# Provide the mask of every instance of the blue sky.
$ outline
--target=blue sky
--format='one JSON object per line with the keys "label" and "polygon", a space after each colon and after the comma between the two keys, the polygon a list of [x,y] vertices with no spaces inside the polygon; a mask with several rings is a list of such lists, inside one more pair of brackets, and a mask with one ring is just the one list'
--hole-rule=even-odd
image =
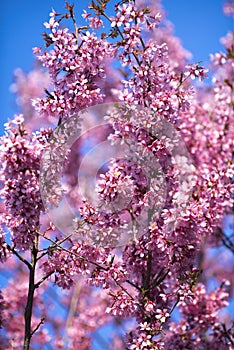
{"label": "blue sky", "polygon": [[[1,75],[0,84],[0,133],[4,132],[2,126],[8,118],[12,118],[17,111],[17,107],[15,103],[15,97],[9,90],[13,77],[13,71],[19,67],[27,72],[34,67],[34,58],[32,52],[32,47],[42,45],[42,39],[41,34],[44,30],[43,23],[47,19],[52,6],[58,11],[63,11],[64,0],[8,0],[6,1],[1,1],[0,14],[0,33],[1,37],[0,58]],[[222,46],[219,42],[219,38],[225,35],[228,30],[232,28],[233,23],[231,18],[227,18],[222,12],[223,0],[199,0],[193,1],[181,0],[177,1],[173,0],[162,0],[162,3],[168,15],[168,18],[174,23],[176,35],[181,38],[185,48],[192,52],[194,61],[201,61],[206,64],[209,59],[209,54],[221,50]],[[90,2],[89,0],[74,0],[77,10],[77,20],[82,8],[87,7]]]}

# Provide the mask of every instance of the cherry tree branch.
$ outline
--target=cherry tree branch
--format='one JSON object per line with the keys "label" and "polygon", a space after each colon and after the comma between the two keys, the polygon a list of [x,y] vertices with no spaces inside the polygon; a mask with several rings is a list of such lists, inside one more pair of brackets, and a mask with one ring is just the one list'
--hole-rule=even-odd
{"label": "cherry tree branch", "polygon": [[43,316],[40,321],[33,331],[31,333],[31,337],[32,337],[34,333],[38,330],[41,325],[44,324],[45,319]]}
{"label": "cherry tree branch", "polygon": [[29,262],[21,255],[16,251],[14,247],[11,247],[11,246],[7,244],[7,249],[11,251],[15,256],[29,268],[30,271],[32,267],[30,263],[31,262]]}
{"label": "cherry tree branch", "polygon": [[54,241],[48,237],[39,233],[40,237],[41,236],[52,243],[53,243],[54,247],[50,247],[50,249],[52,249],[56,247],[64,251],[77,257],[78,258],[83,260],[89,263],[94,265],[100,269],[107,271],[106,270],[108,269],[106,268],[91,260],[90,260],[83,256],[69,250],[64,247],[63,248],[60,244],[64,242],[65,240],[64,238],[60,243],[60,241],[58,242]]}
{"label": "cherry tree branch", "polygon": [[55,272],[50,272],[44,276],[36,283],[35,283],[34,287],[35,285],[35,289],[36,289],[46,280]]}
{"label": "cherry tree branch", "polygon": [[25,322],[25,328],[24,345],[23,349],[25,350],[29,350],[30,348],[30,343],[32,335],[36,332],[31,332],[31,327],[32,313],[34,296],[35,288],[35,273],[37,260],[38,248],[38,236],[36,233],[35,239],[33,245],[31,249],[31,262],[30,266],[31,266],[29,274],[29,280],[28,293],[24,316]]}

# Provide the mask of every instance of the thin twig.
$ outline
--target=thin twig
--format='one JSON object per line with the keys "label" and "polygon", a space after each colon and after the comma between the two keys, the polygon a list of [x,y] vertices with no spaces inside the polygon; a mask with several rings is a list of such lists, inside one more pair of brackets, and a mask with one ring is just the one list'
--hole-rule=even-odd
{"label": "thin twig", "polygon": [[41,325],[44,324],[45,318],[46,317],[42,317],[40,321],[33,331],[31,333],[31,337],[32,337],[34,333],[38,330]]}
{"label": "thin twig", "polygon": [[17,252],[14,248],[7,244],[8,251],[9,249],[13,254],[17,256],[17,258],[25,264],[30,270],[32,269],[32,265],[24,258]]}
{"label": "thin twig", "polygon": [[151,290],[156,286],[160,284],[166,277],[169,274],[170,270],[171,269],[167,269],[167,272],[166,270],[165,274],[162,275],[162,274],[164,270],[164,268],[162,268],[152,283],[150,290],[151,288]]}
{"label": "thin twig", "polygon": [[54,247],[49,247],[52,249],[56,247],[62,250],[79,258],[80,259],[85,261],[96,266],[101,269],[105,271],[109,269],[102,266],[95,262],[88,259],[83,256],[69,250],[63,247],[59,244],[59,242],[54,241],[48,237],[45,236],[39,233],[39,235],[40,235],[52,243],[53,243]]}
{"label": "thin twig", "polygon": [[178,304],[180,300],[180,296],[178,294],[177,299],[175,303],[170,311],[170,316]]}
{"label": "thin twig", "polygon": [[127,289],[122,286],[117,280],[113,278],[116,284],[131,298],[131,300],[135,300],[134,299],[131,295],[127,290]]}
{"label": "thin twig", "polygon": [[47,275],[43,276],[37,283],[35,283],[34,287],[35,285],[35,289],[36,289],[47,279],[55,272],[53,271],[49,272]]}
{"label": "thin twig", "polygon": [[141,291],[141,288],[137,285],[128,279],[127,278],[126,283],[127,283],[134,287],[135,288],[139,291]]}

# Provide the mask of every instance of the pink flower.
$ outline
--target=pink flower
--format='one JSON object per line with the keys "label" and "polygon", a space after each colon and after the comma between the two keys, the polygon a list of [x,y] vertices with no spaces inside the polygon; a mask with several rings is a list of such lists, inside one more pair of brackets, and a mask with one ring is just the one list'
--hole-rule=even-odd
{"label": "pink flower", "polygon": [[55,17],[51,17],[49,21],[50,22],[44,22],[44,24],[45,28],[49,29],[53,29],[59,26],[59,23],[53,18]]}

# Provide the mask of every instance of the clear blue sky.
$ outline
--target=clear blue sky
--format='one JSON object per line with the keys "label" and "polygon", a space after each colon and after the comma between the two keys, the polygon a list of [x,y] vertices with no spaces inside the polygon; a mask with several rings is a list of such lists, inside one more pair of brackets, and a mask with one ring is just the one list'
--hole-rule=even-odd
{"label": "clear blue sky", "polygon": [[[12,118],[13,114],[17,112],[17,107],[15,103],[15,96],[8,90],[12,82],[13,72],[15,68],[19,67],[27,72],[33,67],[34,61],[32,51],[32,47],[42,45],[42,40],[41,33],[44,31],[43,22],[48,19],[48,15],[52,7],[59,11],[63,11],[64,0],[2,0],[0,6],[0,32],[1,38],[0,51],[0,65],[1,69],[0,90],[0,135],[3,130],[2,125],[8,118]],[[176,35],[181,38],[185,48],[192,52],[194,61],[199,61],[208,62],[209,57],[209,53],[220,51],[222,47],[218,39],[233,27],[232,19],[224,16],[222,12],[223,0],[196,0],[192,1],[184,0],[162,0],[163,5],[168,15],[168,19],[174,23]],[[87,7],[90,2],[89,0],[73,0],[77,10]],[[79,17],[77,12],[77,20]]]}

